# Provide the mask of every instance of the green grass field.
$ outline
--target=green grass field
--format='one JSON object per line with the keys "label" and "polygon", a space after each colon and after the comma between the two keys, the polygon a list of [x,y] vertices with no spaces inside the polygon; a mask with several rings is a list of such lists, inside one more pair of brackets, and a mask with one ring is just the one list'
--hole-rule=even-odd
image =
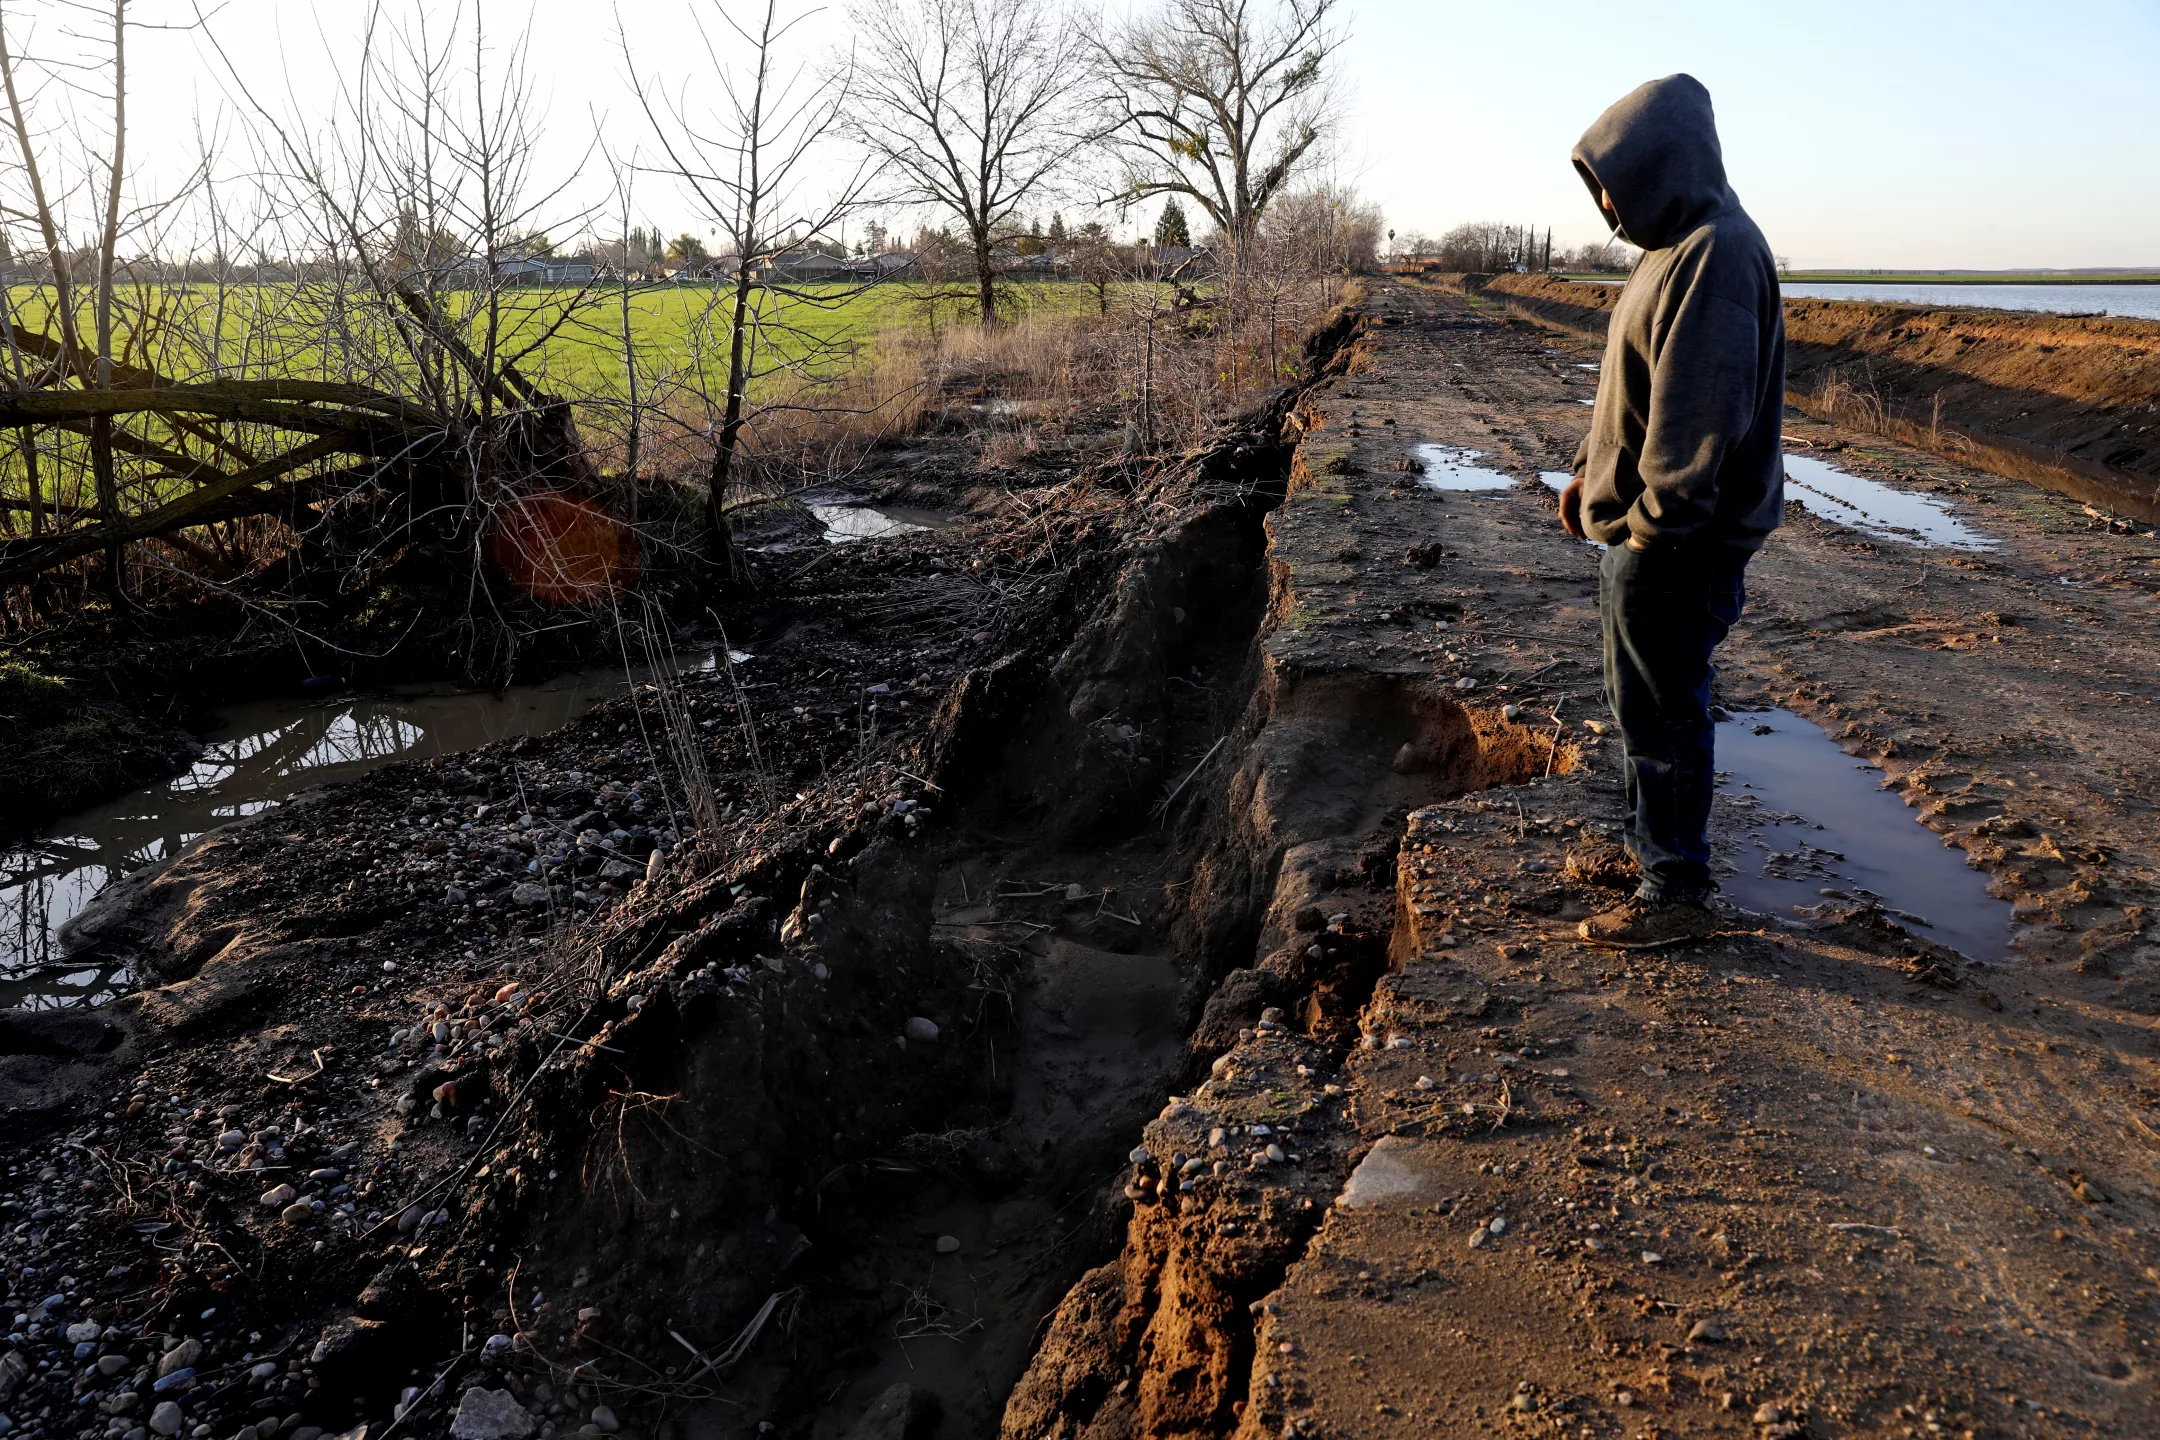
{"label": "green grass field", "polygon": [[[605,448],[624,426],[633,357],[640,399],[688,418],[726,389],[731,287],[648,285],[628,292],[551,287],[514,288],[494,296],[493,347],[545,390],[573,401],[588,439]],[[116,360],[186,384],[223,377],[339,380],[415,397],[429,394],[386,309],[341,302],[311,284],[267,284],[217,288],[199,283],[129,293],[116,338]],[[972,321],[973,304],[955,295],[965,286],[895,282],[868,288],[812,286],[800,294],[758,293],[752,400],[792,390],[804,380],[843,376],[885,339],[919,336]],[[38,431],[44,503],[78,508],[90,504],[87,445],[81,433],[44,426]],[[1071,281],[1012,285],[1003,292],[1005,318],[1094,314],[1098,301],[1093,287]],[[18,444],[0,444],[0,509],[12,509],[19,525],[28,495],[26,461]],[[17,324],[50,334],[54,319],[49,291],[19,286],[10,296]],[[186,486],[174,480],[131,485],[124,477],[128,509],[171,498]],[[466,311],[462,338],[477,350],[488,344],[488,329],[475,309]],[[164,422],[143,415],[130,426],[160,444],[173,438]],[[1149,286],[1114,286],[1108,299],[1113,315]],[[242,444],[281,447],[245,426],[230,431]],[[86,302],[78,321],[85,341],[93,331]]]}
{"label": "green grass field", "polygon": [[[335,308],[314,287],[299,285],[234,286],[221,297],[211,285],[188,285],[131,297],[115,340],[122,364],[143,364],[184,383],[221,374],[255,378],[353,379],[388,389],[405,389],[398,371],[410,362],[385,312],[375,307]],[[703,371],[709,380],[724,374],[732,290],[723,286],[667,285],[619,291],[548,286],[507,289],[495,297],[494,347],[545,387],[575,399],[619,400],[627,394],[625,335],[642,380]],[[884,334],[948,326],[971,315],[973,306],[953,296],[960,286],[896,282],[863,289],[841,286],[806,287],[799,296],[764,290],[755,296],[758,370],[810,358],[822,365],[840,363]],[[1012,285],[1004,291],[1007,318],[1092,312],[1098,303],[1092,287],[1070,281]],[[22,286],[11,296],[18,321],[32,330],[52,331],[50,292]],[[469,311],[464,338],[477,349],[487,340],[480,315]],[[1113,306],[1141,286],[1113,286]],[[92,329],[86,303],[79,323],[86,340]]]}

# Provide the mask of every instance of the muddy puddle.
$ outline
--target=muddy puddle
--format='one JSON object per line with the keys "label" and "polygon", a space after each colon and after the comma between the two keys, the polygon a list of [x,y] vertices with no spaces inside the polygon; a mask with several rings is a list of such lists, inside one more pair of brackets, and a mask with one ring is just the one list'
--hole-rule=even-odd
{"label": "muddy puddle", "polygon": [[1996,548],[1999,541],[1962,523],[1947,503],[1934,498],[1900,490],[1842,471],[1814,457],[1788,454],[1784,457],[1789,495],[1815,516],[1876,537],[1924,547],[1981,550]]}
{"label": "muddy puddle", "polygon": [[1449,492],[1502,490],[1512,488],[1515,482],[1509,475],[1477,463],[1491,458],[1487,452],[1466,448],[1427,443],[1414,446],[1411,453],[1421,468],[1420,483],[1435,490]]}
{"label": "muddy puddle", "polygon": [[220,708],[221,727],[208,735],[202,756],[180,776],[55,821],[35,837],[0,850],[0,1008],[38,1008],[100,1002],[130,987],[123,969],[68,964],[58,932],[108,884],[135,869],[169,859],[210,829],[270,809],[301,789],[356,777],[391,761],[461,751],[507,737],[551,732],[648,673],[614,667],[578,672],[493,694],[416,687],[383,696],[257,700]]}
{"label": "muddy puddle", "polygon": [[823,529],[823,539],[829,544],[947,529],[956,523],[954,517],[943,512],[905,505],[870,505],[818,500],[804,503]]}
{"label": "muddy puddle", "polygon": [[1718,725],[1716,740],[1719,792],[1713,835],[1724,898],[1751,910],[1785,917],[1828,902],[1876,901],[1921,934],[1982,962],[2005,959],[2011,934],[2010,905],[1987,894],[1985,875],[1966,866],[1962,851],[1946,847],[1893,792],[1881,788],[1881,770],[1844,752],[1819,727],[1791,712],[1777,709],[1739,714]]}

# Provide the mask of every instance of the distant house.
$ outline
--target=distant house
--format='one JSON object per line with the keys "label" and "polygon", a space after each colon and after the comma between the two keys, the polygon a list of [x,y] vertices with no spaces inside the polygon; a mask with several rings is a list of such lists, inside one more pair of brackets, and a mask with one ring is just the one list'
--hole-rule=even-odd
{"label": "distant house", "polygon": [[758,267],[757,278],[766,284],[806,284],[830,282],[847,278],[848,262],[818,250],[802,249],[789,251],[770,257]]}
{"label": "distant house", "polygon": [[494,272],[497,282],[511,284],[588,285],[595,280],[596,268],[589,259],[561,257],[506,257],[494,261]]}
{"label": "distant house", "polygon": [[857,257],[844,264],[845,278],[859,282],[903,279],[917,270],[917,255],[911,251],[888,251],[872,255]]}

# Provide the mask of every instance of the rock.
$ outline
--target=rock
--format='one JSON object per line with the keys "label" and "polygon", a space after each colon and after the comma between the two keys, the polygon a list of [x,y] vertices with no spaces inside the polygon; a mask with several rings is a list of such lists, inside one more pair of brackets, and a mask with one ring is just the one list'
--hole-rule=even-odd
{"label": "rock", "polygon": [[663,872],[664,864],[663,852],[656,847],[647,857],[645,868],[645,878],[648,883],[657,881]]}
{"label": "rock", "polygon": [[514,1341],[509,1334],[497,1333],[490,1336],[484,1344],[481,1351],[481,1359],[483,1363],[498,1366],[507,1363],[514,1350]]}
{"label": "rock", "polygon": [[515,886],[511,893],[511,904],[521,907],[532,908],[546,905],[550,897],[547,887],[526,881]]}
{"label": "rock", "polygon": [[846,1433],[844,1440],[931,1440],[942,1410],[938,1397],[932,1392],[899,1381],[872,1401],[858,1421]]}
{"label": "rock", "polygon": [[280,1219],[287,1225],[299,1226],[312,1223],[315,1218],[315,1210],[309,1202],[296,1200],[281,1211]]}
{"label": "rock", "polygon": [[259,1198],[259,1203],[266,1208],[274,1207],[281,1208],[293,1202],[297,1197],[297,1191],[289,1184],[281,1184],[265,1192]]}
{"label": "rock", "polygon": [[619,1430],[619,1421],[611,1408],[605,1405],[596,1405],[590,1412],[590,1421],[602,1434],[613,1434]]}
{"label": "rock", "polygon": [[175,1402],[168,1400],[158,1404],[152,1412],[147,1425],[154,1434],[165,1437],[175,1436],[184,1425],[184,1417],[180,1406]]}
{"label": "rock", "polygon": [[957,1237],[950,1235],[940,1235],[935,1242],[936,1254],[956,1254],[961,1248],[961,1242]]}
{"label": "rock", "polygon": [[159,1378],[168,1377],[178,1370],[195,1367],[203,1352],[203,1346],[199,1340],[187,1337],[165,1352],[158,1363],[157,1374]]}
{"label": "rock", "polygon": [[1782,1407],[1772,1403],[1766,1402],[1757,1407],[1752,1416],[1752,1423],[1759,1425],[1776,1424],[1785,1418]]}
{"label": "rock", "polygon": [[450,1430],[453,1440],[523,1440],[537,1429],[534,1419],[507,1390],[490,1390],[474,1387],[464,1391]]}
{"label": "rock", "polygon": [[248,1373],[250,1379],[258,1381],[265,1381],[275,1376],[279,1371],[279,1364],[274,1361],[262,1361],[251,1367]]}
{"label": "rock", "polygon": [[160,1377],[154,1383],[152,1387],[154,1393],[162,1394],[178,1390],[183,1390],[191,1385],[197,1373],[193,1367],[183,1367]]}
{"label": "rock", "polygon": [[70,1324],[64,1331],[65,1339],[72,1344],[87,1342],[94,1342],[99,1339],[102,1333],[102,1326],[96,1321],[86,1320]]}
{"label": "rock", "polygon": [[1468,1248],[1479,1248],[1488,1243],[1491,1237],[1491,1232],[1484,1227],[1480,1227],[1472,1232],[1468,1240]]}
{"label": "rock", "polygon": [[1688,1342],[1717,1343],[1723,1342],[1727,1337],[1722,1327],[1715,1322],[1708,1320],[1697,1321],[1687,1334]]}
{"label": "rock", "polygon": [[131,1367],[129,1357],[121,1354],[109,1354],[99,1358],[96,1367],[101,1375],[110,1378]]}
{"label": "rock", "polygon": [[1656,1265],[1662,1263],[1664,1257],[1656,1252],[1645,1250],[1640,1253],[1641,1262],[1646,1265]]}
{"label": "rock", "polygon": [[1479,682],[1476,678],[1465,676],[1457,679],[1454,683],[1454,688],[1459,691],[1464,692],[1472,691],[1478,688]]}
{"label": "rock", "polygon": [[915,1016],[907,1019],[904,1028],[905,1037],[911,1041],[924,1042],[934,1042],[939,1038],[940,1028],[935,1022],[925,1017]]}

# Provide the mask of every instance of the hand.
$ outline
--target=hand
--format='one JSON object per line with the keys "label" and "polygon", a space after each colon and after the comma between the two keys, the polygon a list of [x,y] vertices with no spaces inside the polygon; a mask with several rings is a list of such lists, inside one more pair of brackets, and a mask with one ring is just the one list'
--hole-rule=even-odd
{"label": "hand", "polygon": [[1624,543],[1628,549],[1637,553],[1647,553],[1649,546],[1637,537],[1631,534]]}
{"label": "hand", "polygon": [[1559,503],[1561,522],[1567,534],[1577,539],[1588,539],[1582,523],[1581,514],[1584,495],[1584,481],[1580,475],[1573,477],[1561,494]]}

